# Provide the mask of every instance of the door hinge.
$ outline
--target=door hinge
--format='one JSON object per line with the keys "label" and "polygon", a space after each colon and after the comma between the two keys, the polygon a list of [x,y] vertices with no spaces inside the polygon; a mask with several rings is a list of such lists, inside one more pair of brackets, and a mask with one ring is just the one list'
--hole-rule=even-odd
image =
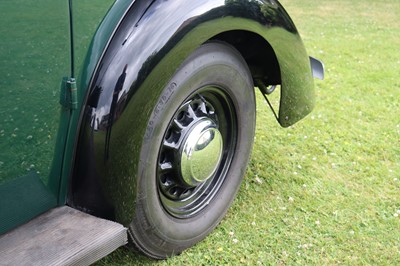
{"label": "door hinge", "polygon": [[73,110],[77,109],[77,89],[76,82],[75,78],[72,78],[64,77],[61,84],[60,103],[65,108]]}

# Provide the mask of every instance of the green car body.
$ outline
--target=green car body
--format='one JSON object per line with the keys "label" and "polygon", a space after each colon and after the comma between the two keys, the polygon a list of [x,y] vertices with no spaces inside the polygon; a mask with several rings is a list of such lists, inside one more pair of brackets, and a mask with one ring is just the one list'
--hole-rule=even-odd
{"label": "green car body", "polygon": [[[85,112],[94,93],[94,84],[100,75],[110,75],[110,69],[102,71],[104,64],[114,64],[114,57],[123,54],[116,43],[119,37],[128,39],[129,55],[139,66],[130,73],[144,84],[151,83],[147,89],[142,85],[129,95],[130,99],[143,114],[143,120],[147,121],[161,90],[184,60],[200,46],[210,40],[224,41],[236,47],[248,62],[254,81],[266,85],[281,85],[281,96],[278,120],[283,127],[292,125],[310,113],[314,105],[313,77],[309,59],[295,26],[280,4],[276,0],[219,1],[215,0],[198,3],[194,1],[154,1],[110,0],[93,1],[85,0],[56,0],[18,1],[3,0],[0,4],[1,13],[0,22],[1,41],[0,52],[0,115],[0,235],[57,206],[68,204],[99,216],[82,202],[77,203],[73,198],[74,190],[88,183],[77,181],[76,166],[85,161],[83,133],[89,122],[85,118]],[[127,227],[132,212],[114,213],[113,218]],[[115,209],[120,209],[124,198],[119,196],[111,200]],[[110,181],[106,190],[121,189]],[[152,64],[145,74],[143,70],[146,60]],[[262,50],[259,59],[251,54]],[[118,79],[119,73],[110,79]],[[141,135],[146,133],[142,125]],[[132,26],[132,20],[138,19]]]}

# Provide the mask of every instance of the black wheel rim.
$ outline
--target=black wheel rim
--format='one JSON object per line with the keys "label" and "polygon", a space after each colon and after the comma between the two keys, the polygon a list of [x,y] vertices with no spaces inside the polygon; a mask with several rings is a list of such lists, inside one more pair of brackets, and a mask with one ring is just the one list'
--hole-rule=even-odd
{"label": "black wheel rim", "polygon": [[[177,109],[166,129],[159,151],[157,169],[157,181],[159,198],[164,209],[172,216],[178,218],[189,218],[197,214],[209,205],[220,189],[227,177],[234,153],[237,139],[237,120],[233,103],[227,92],[223,89],[216,86],[210,86],[197,91],[187,98]],[[210,158],[204,159],[206,155],[198,155],[194,152],[199,160],[193,160],[191,151],[188,164],[186,160],[187,153],[185,149],[189,144],[189,139],[198,136],[194,132],[200,128],[208,136],[212,136],[213,147],[221,148],[207,148]],[[187,179],[194,176],[193,172],[198,173],[191,169],[189,176],[185,171],[187,164],[190,169],[200,165],[203,159],[212,166],[203,166],[199,171],[199,178]],[[221,139],[222,144],[218,146],[218,139]],[[200,140],[195,144],[199,147]]]}

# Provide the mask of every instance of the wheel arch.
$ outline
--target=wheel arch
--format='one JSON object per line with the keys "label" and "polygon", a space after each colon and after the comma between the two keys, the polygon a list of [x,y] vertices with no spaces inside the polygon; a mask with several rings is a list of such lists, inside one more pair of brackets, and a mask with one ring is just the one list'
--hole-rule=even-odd
{"label": "wheel arch", "polygon": [[235,47],[241,54],[249,67],[253,80],[262,80],[270,85],[281,84],[281,75],[278,60],[274,51],[270,44],[260,35],[251,31],[241,30],[232,30],[223,32],[211,38],[211,40],[217,40],[225,42]]}
{"label": "wheel arch", "polygon": [[[154,108],[163,103],[156,101],[164,87],[169,86],[173,89],[173,84],[168,84],[169,79],[182,62],[200,45],[211,40],[219,40],[231,44],[242,54],[249,66],[254,78],[269,77],[271,84],[282,83],[283,91],[281,100],[280,117],[286,117],[280,121],[284,126],[295,122],[305,115],[304,110],[298,111],[298,105],[304,108],[303,103],[312,101],[310,90],[311,73],[307,55],[296,29],[284,9],[275,1],[262,2],[248,1],[209,1],[194,4],[187,1],[176,1],[179,11],[172,17],[168,15],[170,9],[177,10],[169,1],[146,1],[136,1],[114,31],[109,31],[109,40],[104,52],[92,50],[88,57],[91,67],[84,67],[86,74],[81,86],[87,87],[82,114],[76,157],[68,200],[69,204],[96,215],[119,221],[125,225],[129,224],[133,211],[128,203],[141,196],[133,193],[136,187],[137,163],[140,152],[140,144],[136,139],[146,139],[146,122]],[[268,16],[260,11],[263,7],[269,11]],[[298,89],[297,77],[304,81]],[[132,165],[128,170],[119,166],[128,164]],[[287,114],[287,110],[294,113],[293,118]]]}

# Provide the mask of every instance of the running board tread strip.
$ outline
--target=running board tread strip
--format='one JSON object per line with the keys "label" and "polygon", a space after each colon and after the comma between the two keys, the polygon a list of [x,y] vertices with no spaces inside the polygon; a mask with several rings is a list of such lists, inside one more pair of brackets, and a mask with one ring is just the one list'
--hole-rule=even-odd
{"label": "running board tread strip", "polygon": [[127,229],[120,224],[95,217],[71,208],[67,206],[63,206],[51,210],[41,215],[29,222],[5,234],[0,236],[0,265],[88,265],[107,255],[119,247],[127,244]]}

